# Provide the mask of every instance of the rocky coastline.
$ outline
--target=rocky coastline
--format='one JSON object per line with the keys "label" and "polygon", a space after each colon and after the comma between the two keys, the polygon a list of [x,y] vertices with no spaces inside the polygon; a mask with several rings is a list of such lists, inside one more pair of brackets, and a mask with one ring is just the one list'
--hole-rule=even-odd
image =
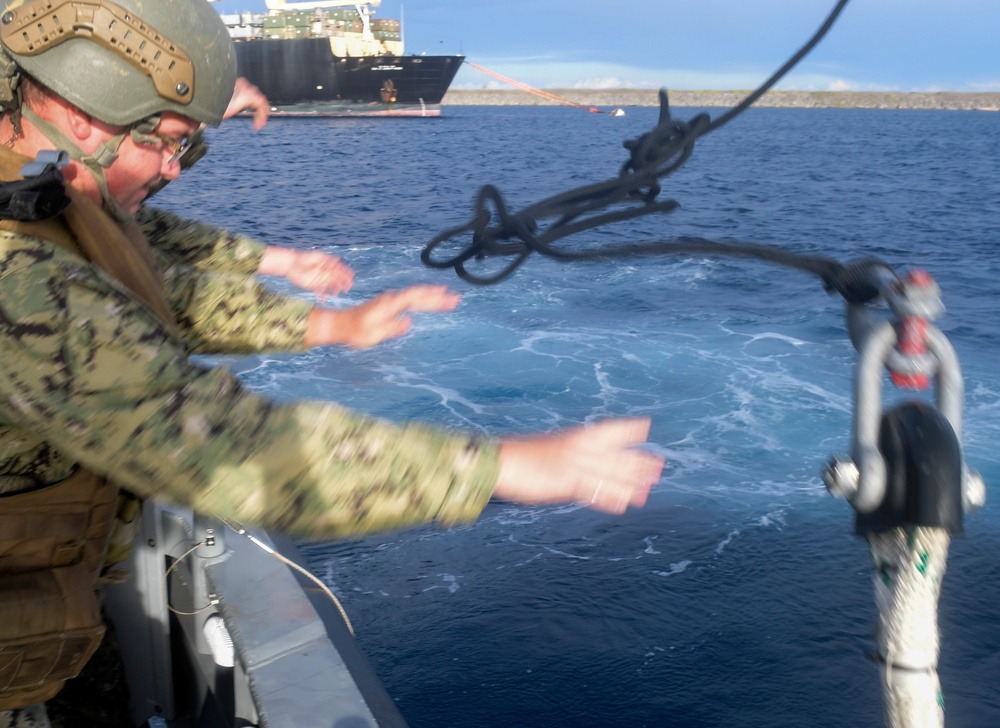
{"label": "rocky coastline", "polygon": [[[821,92],[801,91],[770,91],[754,104],[758,107],[807,108],[919,109],[952,110],[1000,111],[1000,92],[866,92],[844,91]],[[597,90],[573,89],[546,89],[551,93],[578,104],[603,110],[619,107],[659,106],[658,91],[649,89],[619,89]],[[519,90],[492,90],[450,89],[442,101],[444,106],[508,106],[559,105],[557,102]],[[750,91],[696,91],[670,90],[669,95],[671,107],[732,107],[745,98]]]}

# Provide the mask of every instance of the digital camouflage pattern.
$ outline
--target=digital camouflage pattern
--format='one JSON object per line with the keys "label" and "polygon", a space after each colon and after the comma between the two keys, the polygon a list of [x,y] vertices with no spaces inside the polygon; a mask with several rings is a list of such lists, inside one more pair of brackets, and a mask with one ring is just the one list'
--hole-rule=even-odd
{"label": "digital camouflage pattern", "polygon": [[302,350],[307,317],[312,307],[308,302],[275,294],[253,277],[267,245],[251,238],[185,219],[166,211],[144,206],[137,215],[136,219],[155,252],[165,280],[167,298],[184,333],[186,342],[193,353],[235,354],[262,351],[297,351]]}
{"label": "digital camouflage pattern", "polygon": [[136,221],[153,247],[173,262],[208,271],[252,275],[256,272],[266,247],[264,243],[245,236],[186,219],[172,213],[146,205],[140,208],[136,216]]}
{"label": "digital camouflage pattern", "polygon": [[310,303],[274,293],[256,280],[244,276],[210,273],[180,264],[168,265],[167,261],[162,263],[168,301],[182,330],[187,344],[192,352],[202,354],[250,353],[262,351],[299,351],[303,349],[307,318],[312,308]]}
{"label": "digital camouflage pattern", "polygon": [[[192,364],[185,343],[171,336],[133,293],[79,257],[36,237],[0,231],[0,483],[22,487],[27,483],[51,483],[68,476],[79,463],[143,497],[162,497],[210,513],[306,536],[338,537],[429,522],[447,525],[474,520],[489,499],[499,468],[497,446],[418,425],[401,427],[360,415],[332,404],[312,402],[279,405],[250,392],[230,372]],[[204,226],[167,225],[152,210],[142,217],[152,245],[176,266],[168,276],[168,295],[185,329],[203,351],[244,351],[302,345],[298,321],[308,309],[259,288],[245,278],[253,259],[253,243]],[[184,283],[183,269],[196,272],[196,281]],[[214,267],[230,270],[225,276],[208,273]],[[259,327],[266,333],[256,337],[248,332]],[[171,235],[156,235],[158,225]]]}

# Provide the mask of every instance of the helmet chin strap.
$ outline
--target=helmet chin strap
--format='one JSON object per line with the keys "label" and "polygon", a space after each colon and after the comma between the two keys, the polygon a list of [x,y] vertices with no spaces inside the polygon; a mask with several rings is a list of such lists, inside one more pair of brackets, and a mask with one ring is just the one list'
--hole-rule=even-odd
{"label": "helmet chin strap", "polygon": [[92,155],[88,155],[62,131],[54,124],[40,117],[24,104],[21,109],[21,115],[34,125],[56,148],[67,151],[71,159],[85,166],[91,173],[98,187],[105,211],[118,222],[127,222],[135,217],[120,205],[110,193],[105,172],[117,159],[120,146],[127,136],[131,136],[134,141],[141,143],[160,144],[160,140],[152,134],[161,121],[159,114],[149,117],[133,124],[100,145]]}

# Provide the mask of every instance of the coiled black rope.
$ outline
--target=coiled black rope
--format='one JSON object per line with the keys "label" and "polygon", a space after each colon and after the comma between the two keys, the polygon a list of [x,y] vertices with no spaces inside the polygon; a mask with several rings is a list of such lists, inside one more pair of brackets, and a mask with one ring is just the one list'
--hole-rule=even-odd
{"label": "coiled black rope", "polygon": [[[879,294],[868,282],[871,267],[889,267],[880,261],[865,260],[848,267],[828,258],[801,255],[762,245],[720,243],[689,237],[673,242],[636,243],[583,251],[564,251],[552,246],[559,239],[603,225],[676,209],[680,204],[673,199],[656,200],[661,190],[658,180],[678,170],[691,156],[697,139],[734,119],[760,98],[821,41],[850,0],[839,0],[820,28],[799,51],[757,89],[715,121],[703,112],[686,122],[672,118],[667,93],[661,89],[658,124],[648,133],[622,144],[631,153],[616,178],[564,192],[541,201],[515,214],[509,211],[499,190],[490,184],[482,187],[476,196],[473,218],[467,223],[438,234],[421,252],[422,263],[436,269],[454,268],[459,277],[473,284],[493,285],[507,278],[534,252],[562,261],[585,260],[670,254],[701,254],[752,257],[818,274],[827,290],[840,292],[849,302],[867,302]],[[490,275],[470,274],[465,263],[500,256],[513,257],[500,271]],[[472,232],[472,243],[450,258],[438,259],[433,256],[445,242]]]}

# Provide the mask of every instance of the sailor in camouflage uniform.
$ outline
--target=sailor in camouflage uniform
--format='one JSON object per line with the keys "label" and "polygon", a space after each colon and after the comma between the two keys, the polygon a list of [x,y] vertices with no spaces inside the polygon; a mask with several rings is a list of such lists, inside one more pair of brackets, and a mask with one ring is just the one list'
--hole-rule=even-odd
{"label": "sailor in camouflage uniform", "polygon": [[260,243],[141,205],[152,187],[179,174],[178,155],[203,124],[218,125],[233,93],[235,63],[230,41],[218,14],[203,0],[93,0],[57,10],[65,16],[54,25],[50,0],[13,0],[0,15],[0,99],[7,105],[0,127],[0,181],[20,180],[25,165],[44,149],[63,149],[71,157],[57,191],[67,198],[49,220],[30,214],[0,221],[0,712],[47,700],[84,664],[100,639],[101,625],[92,593],[104,559],[119,486],[147,498],[162,497],[207,512],[306,536],[338,537],[433,522],[446,526],[474,520],[491,497],[522,503],[582,502],[614,514],[642,504],[663,467],[661,459],[631,446],[646,440],[649,424],[645,419],[621,419],[544,435],[490,441],[416,424],[392,425],[322,401],[276,404],[249,391],[228,371],[192,363],[190,354],[301,350],[321,345],[371,346],[408,330],[410,312],[452,310],[459,297],[437,285],[387,293],[352,309],[329,310],[270,292],[253,279],[259,272],[283,272]]}

